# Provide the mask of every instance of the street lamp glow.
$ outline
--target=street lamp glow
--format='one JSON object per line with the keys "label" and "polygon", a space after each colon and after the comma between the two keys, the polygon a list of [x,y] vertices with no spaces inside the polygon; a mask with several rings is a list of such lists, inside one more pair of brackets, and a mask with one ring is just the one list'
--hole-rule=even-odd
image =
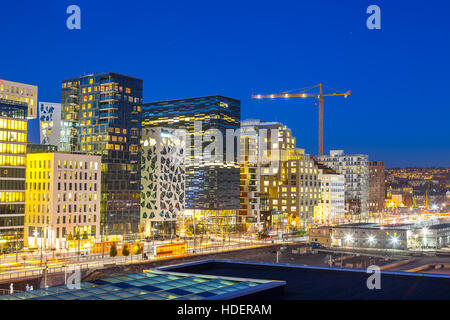
{"label": "street lamp glow", "polygon": [[397,236],[392,236],[391,239],[391,241],[393,245],[397,245],[399,242],[399,240]]}
{"label": "street lamp glow", "polygon": [[428,228],[424,228],[423,227],[422,232],[425,237],[427,235],[429,231]]}
{"label": "street lamp glow", "polygon": [[345,237],[345,241],[348,243],[354,242],[353,241],[353,236],[351,234],[347,234]]}
{"label": "street lamp glow", "polygon": [[375,242],[375,237],[372,235],[371,234],[368,238],[368,242],[371,244],[374,244]]}

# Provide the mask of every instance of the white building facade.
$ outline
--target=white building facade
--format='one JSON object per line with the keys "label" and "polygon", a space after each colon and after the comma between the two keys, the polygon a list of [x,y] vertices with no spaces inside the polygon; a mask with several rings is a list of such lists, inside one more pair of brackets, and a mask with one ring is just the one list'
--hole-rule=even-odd
{"label": "white building facade", "polygon": [[59,103],[39,102],[39,112],[40,134],[40,144],[47,145],[53,145],[59,147],[61,135],[61,104]]}
{"label": "white building facade", "polygon": [[319,224],[324,224],[331,225],[340,224],[345,222],[345,177],[342,175],[330,170],[323,169],[319,167],[319,173],[318,177],[321,187],[321,200],[315,209],[315,222]]}
{"label": "white building facade", "polygon": [[68,242],[72,239],[94,240],[100,236],[100,211],[101,189],[101,157],[88,155],[48,152],[50,153],[35,153],[27,155],[26,187],[25,202],[25,246],[49,249],[60,249],[67,248]]}
{"label": "white building facade", "polygon": [[360,154],[346,155],[343,150],[331,150],[329,155],[320,156],[316,159],[321,163],[341,174],[345,177],[345,191],[346,211],[352,221],[367,221],[369,214],[368,206],[369,200],[369,159],[368,155]]}
{"label": "white building facade", "polygon": [[153,128],[143,128],[142,133],[141,181],[141,223],[142,231],[146,234],[174,235],[177,227],[177,219],[182,219],[184,214],[185,204],[185,139],[184,135],[180,135],[176,129],[172,129],[157,127]]}

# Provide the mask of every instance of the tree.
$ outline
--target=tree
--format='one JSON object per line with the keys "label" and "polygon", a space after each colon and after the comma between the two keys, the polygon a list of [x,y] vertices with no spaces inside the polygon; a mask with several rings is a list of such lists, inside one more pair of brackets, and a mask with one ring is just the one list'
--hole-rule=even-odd
{"label": "tree", "polygon": [[130,252],[128,243],[125,242],[122,249],[122,255],[125,257],[129,256]]}
{"label": "tree", "polygon": [[140,243],[137,239],[133,248],[133,254],[137,255],[142,253],[142,246],[141,248]]}
{"label": "tree", "polygon": [[66,240],[68,241],[72,241],[73,239],[73,237],[71,233],[69,235],[68,233]]}
{"label": "tree", "polygon": [[114,258],[115,256],[116,258],[118,251],[117,253],[117,248],[115,243],[111,246],[110,251],[110,256]]}

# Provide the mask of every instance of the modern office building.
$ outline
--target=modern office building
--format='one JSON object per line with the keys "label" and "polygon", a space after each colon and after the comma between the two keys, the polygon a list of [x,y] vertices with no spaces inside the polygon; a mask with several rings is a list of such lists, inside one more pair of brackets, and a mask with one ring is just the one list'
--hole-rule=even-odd
{"label": "modern office building", "polygon": [[0,252],[4,251],[8,252],[20,249],[23,245],[24,210],[25,204],[25,183],[26,161],[27,131],[27,118],[28,106],[24,103],[20,103],[4,100],[0,100]]}
{"label": "modern office building", "polygon": [[385,165],[383,161],[370,161],[369,164],[369,213],[371,218],[378,218],[384,213],[385,207],[386,194],[385,181]]}
{"label": "modern office building", "polygon": [[351,217],[351,221],[366,221],[369,216],[368,206],[369,200],[369,164],[368,155],[361,154],[349,155],[344,154],[344,150],[331,150],[329,155],[319,156],[317,160],[338,173],[345,175],[345,189],[346,211]]}
{"label": "modern office building", "polygon": [[59,103],[39,102],[39,112],[40,134],[40,144],[45,145],[52,145],[59,146],[60,142],[61,132],[61,104]]}
{"label": "modern office building", "polygon": [[[185,155],[186,177],[185,221],[189,224],[200,223],[207,225],[211,232],[227,232],[236,230],[237,217],[239,210],[239,168],[237,152],[239,141],[236,137],[234,147],[227,147],[226,138],[226,130],[237,130],[240,126],[240,100],[215,95],[203,97],[147,103],[142,105],[142,128],[162,127],[185,130],[188,141]],[[219,145],[222,138],[223,144],[209,154],[203,150],[215,140]],[[213,133],[218,140],[211,139],[209,135]],[[232,154],[232,157],[227,159],[227,152]]]}
{"label": "modern office building", "polygon": [[24,103],[28,105],[27,116],[28,119],[36,119],[37,117],[38,86],[21,83],[0,79],[0,99],[11,101],[17,103]]}
{"label": "modern office building", "polygon": [[185,147],[185,139],[184,135],[177,135],[176,129],[164,128],[144,128],[142,132],[141,180],[141,223],[143,230],[146,235],[154,235],[175,236],[177,227],[177,218],[182,219],[183,217],[185,198],[185,157],[184,153]]}
{"label": "modern office building", "polygon": [[319,170],[318,178],[321,186],[321,200],[315,208],[314,219],[316,224],[322,225],[325,224],[331,225],[344,223],[346,219],[345,214],[345,177],[342,175],[316,161],[315,163]]}
{"label": "modern office building", "polygon": [[94,74],[68,79],[62,81],[62,120],[60,152],[79,152],[92,155],[102,155],[102,196],[101,200],[102,226],[106,225],[108,234],[116,234],[137,233],[140,220],[139,191],[140,181],[140,163],[141,111],[143,80],[115,73],[108,72]]}
{"label": "modern office building", "polygon": [[72,239],[86,240],[100,236],[100,209],[101,187],[101,157],[92,155],[65,153],[46,152],[27,154],[25,229],[25,245],[29,247],[36,247],[48,249],[55,249],[68,248],[68,242]]}

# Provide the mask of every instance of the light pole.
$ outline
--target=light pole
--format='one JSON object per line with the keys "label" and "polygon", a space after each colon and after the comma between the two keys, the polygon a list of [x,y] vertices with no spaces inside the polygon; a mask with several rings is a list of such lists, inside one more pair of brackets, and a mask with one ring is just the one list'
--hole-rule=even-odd
{"label": "light pole", "polygon": [[196,221],[194,217],[194,231],[193,229],[194,233],[194,253],[196,253]]}
{"label": "light pole", "polygon": [[16,246],[16,263],[18,263],[18,235],[16,230],[15,235],[16,242],[15,240]]}
{"label": "light pole", "polygon": [[40,267],[42,264],[42,258],[43,260],[42,253],[42,242],[39,246],[38,236],[39,234],[37,230],[37,228],[33,234],[35,238],[37,246],[38,246],[38,251],[40,248]]}
{"label": "light pole", "polygon": [[102,247],[102,261],[104,258],[104,247],[105,249],[104,242],[104,227],[103,225],[101,237]]}

